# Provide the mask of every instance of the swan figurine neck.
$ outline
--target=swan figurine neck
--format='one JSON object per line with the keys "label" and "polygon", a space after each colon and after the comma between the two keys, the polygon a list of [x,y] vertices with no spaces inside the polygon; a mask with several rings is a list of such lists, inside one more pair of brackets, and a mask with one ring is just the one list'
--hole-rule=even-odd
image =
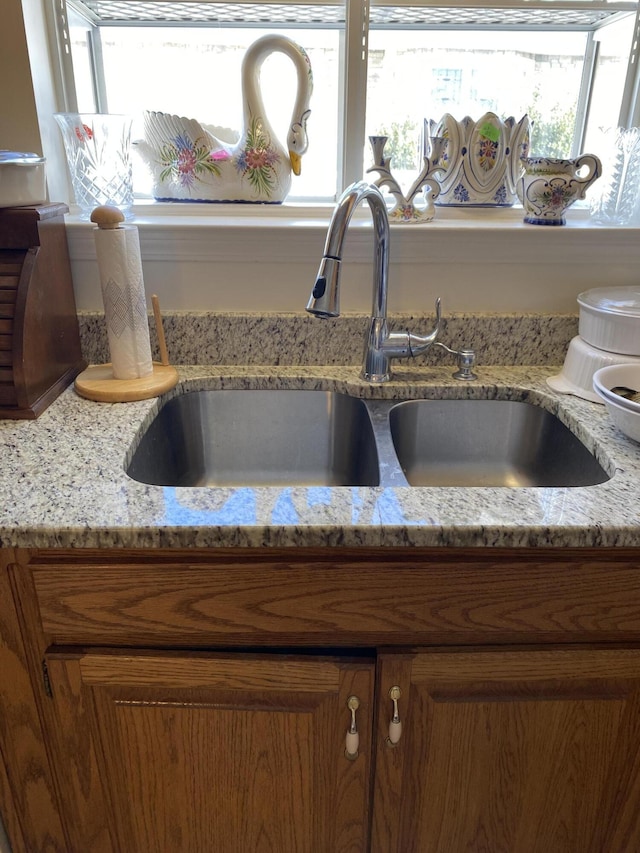
{"label": "swan figurine neck", "polygon": [[294,174],[299,175],[301,171],[301,159],[308,146],[306,125],[309,114],[309,102],[313,84],[311,67],[309,58],[304,49],[291,40],[281,35],[268,35],[259,39],[248,48],[242,64],[243,115],[245,132],[256,121],[262,121],[264,129],[273,140],[274,135],[265,113],[259,81],[260,70],[265,59],[275,51],[282,52],[292,60],[297,74],[298,84],[291,122],[287,135],[287,145],[289,161]]}
{"label": "swan figurine neck", "polygon": [[[242,65],[243,126],[239,135],[225,129],[202,124],[195,120],[159,112],[144,112],[144,139],[136,142],[135,147],[150,169],[154,180],[153,194],[157,200],[176,201],[280,203],[286,198],[291,186],[292,174],[300,174],[301,159],[308,146],[306,127],[313,84],[310,61],[304,49],[287,37],[280,35],[267,35],[254,42],[247,50]],[[287,151],[280,143],[265,113],[260,84],[260,70],[266,58],[275,51],[283,53],[292,60],[297,76],[297,90],[291,120],[286,139]]]}

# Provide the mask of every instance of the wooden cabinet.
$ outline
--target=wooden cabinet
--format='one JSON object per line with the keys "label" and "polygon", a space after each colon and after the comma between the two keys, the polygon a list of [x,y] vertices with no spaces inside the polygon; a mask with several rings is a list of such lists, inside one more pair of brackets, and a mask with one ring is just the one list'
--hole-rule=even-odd
{"label": "wooden cabinet", "polygon": [[[459,853],[463,851],[487,851],[491,853],[622,853],[640,848],[640,650],[455,650],[424,651],[410,656],[382,655],[379,662],[377,755],[374,803],[373,850],[383,853]],[[397,684],[403,694],[398,702],[403,728],[397,747],[385,746],[385,723],[392,713],[388,690]]]}
{"label": "wooden cabinet", "polygon": [[86,365],[82,354],[64,220],[68,207],[60,203],[47,203],[32,207],[0,208],[0,418],[31,419],[38,417]]}
{"label": "wooden cabinet", "polygon": [[[6,770],[0,796],[16,852],[131,853],[197,851],[201,853],[413,853],[629,853],[640,848],[640,559],[636,551],[482,551],[301,549],[238,551],[70,552],[41,551],[3,552],[3,576],[14,605],[4,599],[5,624],[20,625],[23,660],[14,683],[0,687],[0,715],[30,708],[40,733],[12,731],[32,752],[41,744],[58,822],[48,838],[37,815],[21,842],[29,803],[13,795],[28,776],[9,727],[0,725],[0,751]],[[353,695],[359,742],[357,757],[345,754]]]}
{"label": "wooden cabinet", "polygon": [[[68,826],[74,851],[88,851],[87,839],[106,826],[99,848],[123,851],[172,851],[242,853],[249,851],[342,851],[367,849],[370,749],[374,664],[297,656],[213,655],[206,653],[124,653],[92,651],[80,654],[50,654],[46,658],[58,715],[56,750],[76,769],[68,791],[68,809],[92,819]],[[350,723],[349,696],[358,695],[361,748],[353,760],[345,755],[345,736]]]}

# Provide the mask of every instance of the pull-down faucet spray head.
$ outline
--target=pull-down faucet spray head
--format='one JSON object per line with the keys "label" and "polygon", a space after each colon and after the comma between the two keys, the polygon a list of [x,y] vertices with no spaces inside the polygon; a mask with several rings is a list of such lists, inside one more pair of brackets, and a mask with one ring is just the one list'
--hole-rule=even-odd
{"label": "pull-down faucet spray head", "polygon": [[341,260],[337,258],[324,256],[321,261],[314,286],[306,308],[307,311],[321,318],[338,317],[340,313],[339,298],[339,280],[341,265]]}

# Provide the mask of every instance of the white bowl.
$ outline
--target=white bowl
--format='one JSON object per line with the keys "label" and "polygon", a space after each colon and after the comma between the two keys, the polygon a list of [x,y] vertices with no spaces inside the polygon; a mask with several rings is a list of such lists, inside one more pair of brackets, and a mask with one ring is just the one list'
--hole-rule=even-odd
{"label": "white bowl", "polygon": [[625,386],[633,389],[640,390],[640,365],[634,364],[613,365],[597,370],[593,377],[593,388],[605,402],[608,400],[616,405],[627,409],[640,417],[640,403],[632,401],[613,393],[611,389],[618,386]]}
{"label": "white bowl", "polygon": [[640,412],[636,412],[632,411],[626,407],[619,405],[608,398],[603,396],[602,398],[611,421],[618,429],[628,437],[640,443]]}
{"label": "white bowl", "polygon": [[594,388],[602,400],[609,400],[617,405],[621,406],[628,409],[633,412],[640,414],[640,403],[634,402],[625,397],[608,390],[600,385],[596,387],[594,383]]}
{"label": "white bowl", "polygon": [[606,351],[635,356],[640,356],[640,286],[596,288],[579,294],[577,300],[580,307],[579,316],[579,334],[588,343]]}
{"label": "white bowl", "polygon": [[547,379],[547,384],[555,390],[561,393],[571,394],[595,403],[602,403],[601,399],[594,390],[593,381],[594,374],[603,367],[625,363],[637,363],[640,367],[640,357],[627,356],[604,351],[590,345],[579,336],[575,336],[570,342],[561,373]]}

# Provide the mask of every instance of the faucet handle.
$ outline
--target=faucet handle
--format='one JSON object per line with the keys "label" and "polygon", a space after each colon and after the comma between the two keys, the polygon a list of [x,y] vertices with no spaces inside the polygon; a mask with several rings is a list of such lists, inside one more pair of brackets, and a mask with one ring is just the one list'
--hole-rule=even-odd
{"label": "faucet handle", "polygon": [[473,369],[476,363],[476,354],[474,350],[467,348],[463,348],[460,350],[454,350],[438,340],[434,345],[442,348],[450,354],[457,356],[458,362],[458,370],[453,373],[453,378],[461,380],[474,380],[478,378]]}
{"label": "faucet handle", "polygon": [[437,297],[435,303],[435,311],[436,317],[434,326],[431,332],[426,335],[420,335],[410,332],[406,332],[407,347],[406,352],[402,354],[411,357],[416,357],[424,352],[436,342],[441,330],[441,298]]}
{"label": "faucet handle", "polygon": [[434,331],[438,334],[440,330],[441,320],[441,297],[437,297],[435,301],[435,309],[436,319]]}

